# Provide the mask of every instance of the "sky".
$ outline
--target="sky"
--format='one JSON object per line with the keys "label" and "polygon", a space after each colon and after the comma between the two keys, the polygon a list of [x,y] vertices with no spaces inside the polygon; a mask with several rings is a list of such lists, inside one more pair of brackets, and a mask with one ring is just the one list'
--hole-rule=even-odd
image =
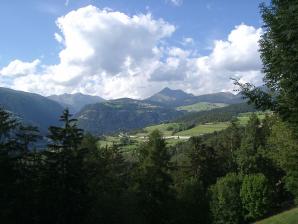
{"label": "sky", "polygon": [[261,64],[258,42],[263,32],[262,27],[262,21],[259,11],[260,0],[120,0],[0,0],[0,86],[45,95],[80,92],[85,94],[96,95],[109,99],[125,97],[138,98],[145,98],[165,87],[180,89],[196,95],[222,91],[233,91],[234,87],[231,78],[235,78],[243,82],[250,82],[259,86],[262,82]]}

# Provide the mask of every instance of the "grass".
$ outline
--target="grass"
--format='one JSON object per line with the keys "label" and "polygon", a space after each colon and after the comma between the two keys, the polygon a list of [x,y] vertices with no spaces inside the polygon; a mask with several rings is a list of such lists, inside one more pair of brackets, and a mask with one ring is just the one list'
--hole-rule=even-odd
{"label": "grass", "polygon": [[[121,137],[116,135],[112,136],[108,136],[98,141],[98,144],[103,147],[108,146],[112,146],[113,144],[120,145],[120,147],[123,151],[128,152],[133,150],[137,148],[140,143],[141,143],[147,140],[141,137],[147,137],[149,133],[156,129],[160,131],[164,136],[197,136],[212,133],[216,131],[220,131],[228,127],[230,122],[219,122],[215,123],[211,123],[201,124],[194,127],[190,129],[178,132],[173,134],[173,130],[169,130],[179,126],[179,123],[166,123],[155,125],[149,126],[141,130],[134,134],[127,134],[135,137],[131,137],[131,143],[127,145],[121,145],[120,142]],[[249,120],[251,113],[243,113],[238,116],[241,125],[246,125]],[[176,144],[181,141],[185,141],[188,139],[166,139],[167,144],[171,146]],[[261,112],[256,113],[261,120],[265,117],[265,114]]]}
{"label": "grass", "polygon": [[200,103],[191,104],[193,105],[182,106],[175,108],[178,110],[184,110],[190,112],[194,112],[205,111],[212,110],[213,109],[227,106],[227,104],[221,103],[214,103],[202,102],[198,102]]}
{"label": "grass", "polygon": [[[243,113],[239,114],[238,119],[241,125],[245,125],[247,124],[252,113],[250,112],[246,113]],[[258,118],[261,120],[265,118],[265,113],[263,112],[257,112],[254,114],[257,114]]]}
{"label": "grass", "polygon": [[258,222],[255,223],[257,224],[297,224],[298,222],[298,208],[294,208],[294,209],[289,210],[276,215]]}
{"label": "grass", "polygon": [[209,123],[195,126],[195,127],[188,130],[182,131],[175,134],[175,135],[182,136],[196,136],[204,134],[212,133],[216,131],[220,131],[228,127],[229,123],[230,122],[220,122],[218,123]]}
{"label": "grass", "polygon": [[172,131],[170,130],[166,130],[170,127],[178,127],[179,124],[177,123],[166,123],[162,124],[156,125],[145,127],[147,128],[144,128],[145,131],[149,133],[153,131],[154,130],[158,130],[165,136],[170,136],[172,135]]}

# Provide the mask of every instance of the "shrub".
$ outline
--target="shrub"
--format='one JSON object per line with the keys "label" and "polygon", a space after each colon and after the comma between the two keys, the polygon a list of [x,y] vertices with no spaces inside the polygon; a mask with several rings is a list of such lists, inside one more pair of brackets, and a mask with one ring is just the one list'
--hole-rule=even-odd
{"label": "shrub", "polygon": [[254,220],[258,219],[262,217],[267,213],[269,208],[270,208],[270,195],[269,184],[267,178],[262,174],[256,174],[252,175],[248,175],[244,176],[243,181],[241,188],[240,193],[241,200],[243,205],[243,209],[245,210],[245,218],[248,220]]}
{"label": "shrub", "polygon": [[238,224],[243,223],[243,212],[240,197],[241,179],[238,175],[234,173],[230,173],[223,177],[218,180],[215,185],[211,186],[211,202],[210,206],[212,215],[213,223],[218,224]]}

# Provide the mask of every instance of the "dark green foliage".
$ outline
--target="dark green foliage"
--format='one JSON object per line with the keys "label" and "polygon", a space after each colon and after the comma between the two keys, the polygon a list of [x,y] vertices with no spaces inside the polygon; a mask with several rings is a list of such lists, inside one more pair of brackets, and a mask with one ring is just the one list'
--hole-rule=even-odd
{"label": "dark green foliage", "polygon": [[212,122],[223,122],[232,120],[235,117],[239,114],[242,113],[248,112],[252,112],[256,111],[252,106],[248,105],[245,103],[239,103],[241,104],[236,104],[228,106],[221,108],[216,108],[210,111],[204,111],[193,113],[187,114],[176,120],[179,122],[182,122],[190,124],[202,124]]}
{"label": "dark green foliage", "polygon": [[184,180],[177,189],[177,207],[173,213],[175,219],[175,223],[179,223],[183,224],[186,223],[191,224],[195,224],[199,223],[201,224],[206,223],[210,223],[209,215],[209,211],[208,196],[206,190],[201,182],[196,178],[191,177],[189,178],[185,178]]}
{"label": "dark green foliage", "polygon": [[112,133],[122,131],[126,131],[135,129],[142,128],[151,124],[156,124],[165,121],[171,120],[184,113],[177,111],[174,109],[166,108],[162,106],[158,106],[138,100],[126,99],[119,99],[117,100],[109,101],[85,106],[76,116],[78,119],[78,123],[80,127],[89,132],[93,134],[97,134]]}
{"label": "dark green foliage", "polygon": [[262,135],[262,130],[260,121],[256,115],[252,114],[248,123],[245,129],[245,132],[243,137],[242,140],[240,148],[235,152],[236,156],[236,160],[239,168],[239,171],[246,174],[251,173],[255,173],[259,172],[259,166],[261,162],[261,156],[259,152],[258,151],[262,145],[262,143],[264,139]]}
{"label": "dark green foliage", "polygon": [[269,211],[271,204],[271,191],[269,183],[266,177],[262,174],[255,174],[253,175],[246,175],[244,176],[241,188],[240,195],[243,206],[245,210],[245,218],[248,220],[256,220],[262,218]]}
{"label": "dark green foliage", "polygon": [[270,153],[270,157],[275,161],[276,165],[282,169],[285,173],[283,180],[285,183],[287,189],[293,194],[296,199],[296,204],[298,200],[298,165],[297,167],[298,161],[298,142],[296,136],[292,130],[288,128],[288,126],[277,118],[274,118],[277,120],[272,127],[272,131],[268,141],[268,146],[271,150]]}
{"label": "dark green foliage", "polygon": [[63,109],[58,103],[40,95],[36,94],[19,91],[14,90],[0,87],[0,106],[13,113],[17,117],[22,120],[23,123],[27,125],[32,125],[36,126],[44,133],[46,133],[47,129],[50,125],[58,125],[57,117],[62,113]]}
{"label": "dark green foliage", "polygon": [[14,150],[15,152],[15,147],[16,143],[14,137],[13,139],[14,130],[17,126],[17,122],[11,118],[10,114],[1,108],[0,109],[0,181],[0,215],[1,219],[5,222],[9,222],[13,217],[12,210],[14,205],[11,203],[16,197],[14,190],[15,190],[15,180],[16,174],[14,170],[14,159],[10,155]]}
{"label": "dark green foliage", "polygon": [[296,1],[272,0],[269,6],[263,4],[261,7],[261,13],[265,24],[264,27],[264,33],[260,42],[261,49],[260,50],[263,63],[263,71],[265,74],[264,81],[269,90],[265,92],[249,84],[240,85],[244,95],[245,95],[259,108],[272,110],[278,113],[283,120],[288,122],[294,127],[298,128],[298,118],[297,114],[298,110],[298,94],[297,90],[298,86],[298,73],[297,69],[298,65],[298,41],[297,37],[298,33],[298,2]]}
{"label": "dark green foliage", "polygon": [[83,137],[82,130],[77,128],[75,119],[72,120],[68,110],[65,110],[59,120],[64,123],[62,127],[55,127],[53,126],[49,128],[50,134],[49,133],[50,142],[48,149],[45,153],[46,158],[45,162],[44,173],[45,177],[43,190],[44,200],[49,203],[44,203],[43,211],[44,223],[81,223],[83,220],[84,214],[86,207],[84,203],[87,199],[85,192],[86,190],[84,184],[85,176],[83,172],[83,163],[85,151],[79,147]]}
{"label": "dark green foliage", "polygon": [[139,202],[139,207],[143,216],[148,223],[169,223],[169,218],[168,214],[170,211],[170,203],[172,202],[173,196],[170,187],[172,183],[172,179],[169,173],[170,165],[169,161],[170,159],[165,142],[161,135],[159,131],[156,130],[151,133],[149,137],[149,141],[144,145],[141,151],[140,159],[140,163],[136,175],[136,184],[134,188],[138,198]]}
{"label": "dark green foliage", "polygon": [[[117,148],[96,148],[92,143],[93,141],[90,136],[86,136],[83,141],[83,145],[88,146],[88,153],[85,160],[84,169],[84,173],[86,176],[87,181],[88,209],[85,221],[85,223],[125,223],[128,218],[129,208],[129,202],[125,201],[128,184],[127,174],[130,170],[130,169],[123,159]],[[89,144],[85,142],[89,140]]]}
{"label": "dark green foliage", "polygon": [[[253,114],[246,127],[239,125],[238,120],[232,120],[230,126],[222,131],[194,138],[167,148],[165,140],[158,131],[152,132],[148,140],[139,146],[134,152],[132,160],[123,158],[124,153],[130,153],[114,146],[102,148],[97,145],[99,139],[89,134],[83,135],[83,130],[78,128],[75,121],[66,109],[60,119],[62,126],[53,126],[49,128],[48,147],[42,149],[38,146],[39,134],[36,127],[22,125],[15,121],[8,112],[0,109],[0,207],[1,223],[60,223],[105,223],[110,224],[127,223],[131,224],[164,223],[168,224],[201,223],[241,223],[252,222],[293,202],[293,197],[297,197],[297,157],[297,141],[294,132],[274,115],[268,115],[264,120],[260,120]],[[121,142],[129,146],[129,140],[125,137]]]}
{"label": "dark green foliage", "polygon": [[190,168],[193,176],[198,179],[202,181],[202,186],[206,188],[212,184],[214,184],[221,171],[218,166],[217,163],[218,163],[217,156],[215,150],[211,147],[204,144],[200,138],[192,138],[191,141],[191,149],[189,157],[190,157]]}
{"label": "dark green foliage", "polygon": [[211,187],[211,199],[210,204],[213,221],[213,223],[218,224],[238,224],[243,223],[243,211],[240,197],[241,179],[237,174],[233,173],[229,173],[224,177],[220,178],[216,183],[216,184]]}

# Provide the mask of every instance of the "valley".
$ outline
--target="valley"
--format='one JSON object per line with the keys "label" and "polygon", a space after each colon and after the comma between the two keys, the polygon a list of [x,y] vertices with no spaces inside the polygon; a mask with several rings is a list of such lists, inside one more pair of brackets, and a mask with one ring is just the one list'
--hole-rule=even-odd
{"label": "valley", "polygon": [[[168,146],[174,146],[179,143],[188,141],[192,137],[202,136],[203,135],[221,131],[227,128],[230,124],[230,122],[222,122],[208,123],[195,125],[188,127],[182,123],[178,123],[170,122],[156,125],[148,126],[144,128],[128,132],[121,132],[111,135],[105,135],[101,136],[99,141],[97,142],[98,146],[105,147],[117,146],[118,147],[127,153],[131,150],[137,149],[140,145],[148,140],[149,134],[155,130],[160,131]],[[249,119],[252,114],[250,111],[246,113],[240,113],[236,118],[240,125],[244,127],[248,123]],[[264,119],[266,113],[262,112],[258,112],[254,114],[256,114],[260,120]]]}
{"label": "valley", "polygon": [[[78,121],[78,125],[87,132],[98,136],[116,134],[122,132],[129,132],[136,129],[142,129],[149,126],[157,125],[163,123],[185,123],[185,126],[196,126],[196,124],[209,122],[213,123],[224,122],[228,121],[239,112],[249,112],[252,108],[246,107],[239,111],[238,105],[244,102],[239,94],[235,95],[225,92],[197,96],[185,92],[181,90],[173,90],[169,88],[165,88],[148,98],[140,100],[125,98],[106,100],[98,96],[85,95],[80,93],[71,94],[53,95],[46,97],[37,94],[33,94],[4,88],[0,88],[0,105],[18,117],[22,122],[36,126],[45,134],[49,126],[58,124],[60,115],[64,108],[68,108]],[[208,128],[212,133],[213,125],[210,127],[205,126],[194,129],[179,135],[189,135],[204,133]],[[218,118],[223,116],[221,114],[230,114],[225,119],[210,119],[206,117],[212,109],[211,115],[217,111],[220,113],[213,116]],[[200,118],[201,122],[193,120],[192,117]],[[215,130],[223,128],[218,124]],[[185,119],[182,122],[178,119]]]}

